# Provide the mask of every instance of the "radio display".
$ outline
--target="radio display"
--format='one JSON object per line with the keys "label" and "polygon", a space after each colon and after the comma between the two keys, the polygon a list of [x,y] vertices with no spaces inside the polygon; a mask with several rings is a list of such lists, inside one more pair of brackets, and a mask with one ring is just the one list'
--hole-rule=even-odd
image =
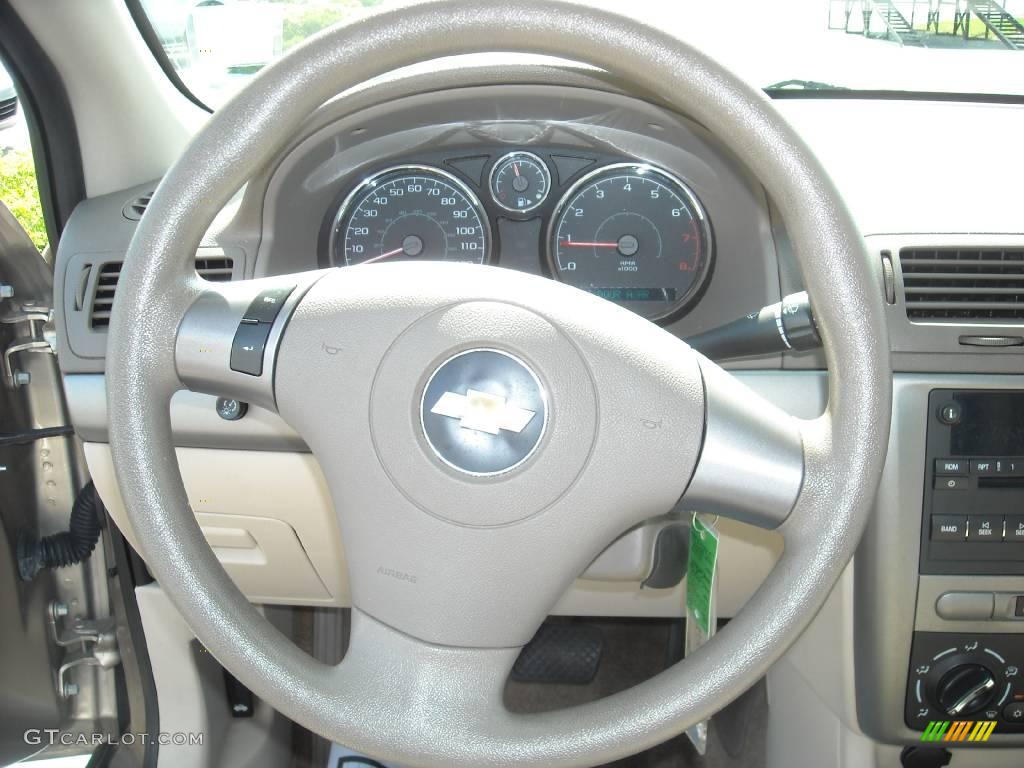
{"label": "radio display", "polygon": [[986,392],[981,393],[957,393],[953,398],[962,408],[961,420],[950,428],[950,451],[952,455],[973,456],[1024,456],[1024,392]]}

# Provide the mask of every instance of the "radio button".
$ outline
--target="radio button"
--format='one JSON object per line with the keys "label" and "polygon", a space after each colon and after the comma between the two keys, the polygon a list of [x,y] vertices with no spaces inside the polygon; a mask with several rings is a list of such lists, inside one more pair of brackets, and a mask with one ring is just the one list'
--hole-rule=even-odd
{"label": "radio button", "polygon": [[943,515],[933,515],[931,518],[931,539],[934,541],[962,541],[966,538],[967,522],[966,516]]}
{"label": "radio button", "polygon": [[955,476],[938,476],[934,478],[934,486],[936,490],[966,490],[969,486],[969,481],[967,477]]}
{"label": "radio button", "polygon": [[1003,537],[1003,520],[1002,516],[982,515],[968,517],[968,540],[974,542],[1001,542]]}
{"label": "radio button", "polygon": [[997,473],[1001,462],[996,460],[985,459],[981,460],[971,460],[970,465],[970,470],[972,474],[979,475],[993,475]]}
{"label": "radio button", "polygon": [[935,474],[942,475],[964,475],[968,474],[968,462],[964,459],[941,458],[935,460]]}
{"label": "radio button", "polygon": [[960,422],[962,415],[962,408],[958,402],[951,401],[942,405],[939,410],[938,415],[941,422],[948,425],[954,425]]}
{"label": "radio button", "polygon": [[1006,517],[1005,540],[1009,542],[1018,543],[1024,543],[1024,516]]}
{"label": "radio button", "polygon": [[998,463],[998,470],[999,474],[1012,475],[1024,475],[1024,460],[1018,459],[1001,459]]}

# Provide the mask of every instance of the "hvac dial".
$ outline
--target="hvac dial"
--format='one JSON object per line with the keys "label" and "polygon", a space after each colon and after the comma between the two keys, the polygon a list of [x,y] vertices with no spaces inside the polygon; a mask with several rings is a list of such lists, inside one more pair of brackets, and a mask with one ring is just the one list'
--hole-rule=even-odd
{"label": "hvac dial", "polygon": [[489,184],[492,197],[499,206],[509,211],[521,213],[532,211],[542,204],[550,191],[551,183],[550,172],[543,160],[535,154],[524,152],[513,152],[505,155],[496,162],[491,171]]}
{"label": "hvac dial", "polygon": [[699,296],[710,273],[712,243],[709,222],[697,197],[683,182],[664,171],[644,165],[620,164],[601,168],[583,177],[563,196],[549,230],[549,260],[555,278],[620,304],[654,321],[678,316]]}
{"label": "hvac dial", "polygon": [[906,723],[912,728],[925,731],[933,721],[978,721],[964,724],[977,727],[969,733],[987,737],[995,727],[1001,732],[1019,733],[1024,731],[1024,721],[1020,717],[1020,681],[1024,664],[1018,636],[995,634],[972,635],[931,632],[915,632],[910,660],[910,670],[905,708]]}
{"label": "hvac dial", "polygon": [[454,176],[442,170],[425,166],[398,166],[373,175],[350,193],[337,212],[332,230],[330,249],[334,265],[341,266],[369,263],[386,260],[439,260],[482,264],[488,260],[490,247],[490,230],[480,202],[471,190]]}

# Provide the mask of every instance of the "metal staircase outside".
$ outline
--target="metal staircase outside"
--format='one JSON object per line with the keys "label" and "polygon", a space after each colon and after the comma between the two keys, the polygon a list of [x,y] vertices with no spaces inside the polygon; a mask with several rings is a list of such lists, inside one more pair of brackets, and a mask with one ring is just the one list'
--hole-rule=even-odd
{"label": "metal staircase outside", "polygon": [[[885,23],[890,34],[898,40],[902,45],[924,47],[925,43],[921,34],[915,30],[903,15],[892,0],[870,0],[870,4],[881,17]],[[986,3],[980,1],[977,5],[985,5]]]}
{"label": "metal staircase outside", "polygon": [[1007,48],[1018,50],[1024,50],[1024,26],[1001,5],[993,0],[967,0],[967,5],[970,9],[996,36]]}

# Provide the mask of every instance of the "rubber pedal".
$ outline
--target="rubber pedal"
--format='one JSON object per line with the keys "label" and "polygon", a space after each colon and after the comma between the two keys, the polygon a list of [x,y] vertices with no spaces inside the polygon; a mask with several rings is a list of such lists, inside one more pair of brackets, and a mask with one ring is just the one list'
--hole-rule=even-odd
{"label": "rubber pedal", "polygon": [[600,663],[604,647],[604,635],[599,627],[586,624],[553,622],[543,624],[534,637],[522,650],[512,669],[511,679],[517,682],[586,685],[594,679]]}

